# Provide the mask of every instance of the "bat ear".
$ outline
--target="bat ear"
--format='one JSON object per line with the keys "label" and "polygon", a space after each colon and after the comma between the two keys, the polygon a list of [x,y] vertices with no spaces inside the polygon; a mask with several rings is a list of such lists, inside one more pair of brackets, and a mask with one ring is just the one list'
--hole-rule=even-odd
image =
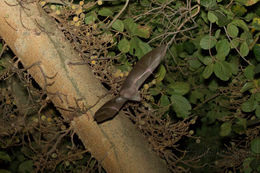
{"label": "bat ear", "polygon": [[141,101],[140,93],[139,92],[135,92],[135,94],[130,97],[132,98],[128,98],[129,100],[136,101]]}

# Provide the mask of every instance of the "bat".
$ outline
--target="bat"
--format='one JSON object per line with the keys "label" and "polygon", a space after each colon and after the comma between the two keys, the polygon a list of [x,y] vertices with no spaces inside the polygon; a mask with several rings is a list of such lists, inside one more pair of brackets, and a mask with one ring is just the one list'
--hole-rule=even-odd
{"label": "bat", "polygon": [[161,46],[154,49],[146,54],[138,61],[125,80],[120,90],[119,95],[105,103],[99,110],[95,113],[94,118],[97,122],[98,123],[100,123],[113,118],[119,111],[126,101],[130,100],[135,101],[141,101],[141,99],[140,94],[138,90],[145,80],[152,74],[155,69],[160,63],[164,57],[166,53],[167,47],[166,45],[161,45]]}
{"label": "bat", "polygon": [[154,49],[146,54],[138,61],[134,67],[130,72],[122,86],[120,92],[120,96],[128,99],[129,100],[137,101],[141,101],[141,98],[138,90],[145,80],[152,74],[155,69],[160,63],[161,61],[164,57],[166,53],[166,45],[163,45],[159,47]]}
{"label": "bat", "polygon": [[95,114],[94,117],[95,120],[99,123],[103,122],[109,119],[112,119],[121,108],[127,100],[128,99],[118,96],[114,98],[105,103]]}

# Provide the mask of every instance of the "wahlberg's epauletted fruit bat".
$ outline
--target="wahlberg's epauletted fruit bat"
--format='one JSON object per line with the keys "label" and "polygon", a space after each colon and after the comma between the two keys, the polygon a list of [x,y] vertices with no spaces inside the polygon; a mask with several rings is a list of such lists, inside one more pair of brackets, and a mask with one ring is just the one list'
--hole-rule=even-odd
{"label": "wahlberg's epauletted fruit bat", "polygon": [[152,73],[159,64],[164,57],[166,53],[167,46],[166,45],[162,45],[159,47],[154,49],[146,54],[138,61],[134,67],[130,72],[122,86],[120,91],[119,96],[116,97],[107,102],[95,113],[94,118],[98,123],[105,121],[114,117],[127,100],[140,101],[141,99],[140,95],[138,90],[143,83]]}

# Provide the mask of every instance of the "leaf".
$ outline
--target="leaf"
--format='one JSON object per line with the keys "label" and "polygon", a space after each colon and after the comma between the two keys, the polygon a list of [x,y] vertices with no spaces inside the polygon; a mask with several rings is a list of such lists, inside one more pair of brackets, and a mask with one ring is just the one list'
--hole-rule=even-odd
{"label": "leaf", "polygon": [[200,41],[200,47],[203,49],[207,50],[213,48],[216,44],[217,41],[214,36],[211,36],[207,35],[203,37],[202,38]]}
{"label": "leaf", "polygon": [[215,23],[218,19],[216,15],[210,11],[208,13],[208,19],[211,23]]}
{"label": "leaf", "polygon": [[256,108],[257,104],[254,99],[255,98],[251,96],[246,102],[242,103],[241,107],[242,111],[247,112],[253,112]]}
{"label": "leaf", "polygon": [[123,32],[124,30],[124,25],[123,21],[122,21],[118,19],[112,24],[112,28],[113,28],[118,31]]}
{"label": "leaf", "polygon": [[230,122],[226,122],[222,124],[220,128],[220,136],[224,136],[222,137],[227,136],[231,133],[232,127],[232,123]]}
{"label": "leaf", "polygon": [[254,94],[255,100],[259,102],[260,102],[260,92],[258,92]]}
{"label": "leaf", "polygon": [[187,41],[183,43],[183,47],[185,51],[186,52],[190,55],[194,53],[196,49],[196,46],[194,45],[195,44],[190,41]]}
{"label": "leaf", "polygon": [[231,71],[233,75],[237,75],[239,70],[239,58],[235,56],[232,56],[230,62],[229,63],[231,70]]}
{"label": "leaf", "polygon": [[[219,27],[223,27],[227,25],[229,22],[230,24],[230,19],[222,12],[218,10],[219,11],[214,11],[214,14],[217,16],[218,20],[217,19],[216,23]],[[224,10],[223,8],[222,10]]]}
{"label": "leaf", "polygon": [[233,24],[241,28],[246,31],[249,31],[249,29],[247,25],[243,20],[239,19],[235,19],[230,23]]}
{"label": "leaf", "polygon": [[240,42],[239,43],[239,38],[234,38],[236,39],[232,39],[230,43],[231,48],[237,48]]}
{"label": "leaf", "polygon": [[246,158],[243,162],[243,172],[246,173],[252,173],[253,170],[250,166],[251,162],[255,159],[253,157],[250,157]]}
{"label": "leaf", "polygon": [[95,22],[97,18],[97,17],[92,14],[88,16],[86,16],[84,20],[85,24],[90,24]]}
{"label": "leaf", "polygon": [[259,118],[260,118],[260,105],[257,105],[255,112],[256,117]]}
{"label": "leaf", "polygon": [[141,26],[139,25],[137,26],[136,35],[142,38],[146,38],[146,39],[150,37],[151,32],[151,28],[148,26]]}
{"label": "leaf", "polygon": [[187,93],[190,91],[190,87],[189,83],[183,82],[177,82],[173,83],[167,86],[172,89],[173,89],[175,93],[182,95],[188,94]]}
{"label": "leaf", "polygon": [[160,106],[163,106],[164,107],[169,105],[170,103],[169,99],[167,95],[162,95],[160,99]]}
{"label": "leaf", "polygon": [[249,90],[250,89],[254,88],[254,83],[252,82],[247,82],[247,84],[246,82],[242,88],[241,88],[240,92],[242,92],[242,93]]}
{"label": "leaf", "polygon": [[204,79],[208,79],[212,74],[214,69],[214,64],[210,64],[206,66],[202,74],[202,75]]}
{"label": "leaf", "polygon": [[212,64],[213,60],[211,57],[207,57],[203,58],[203,62],[202,60],[203,64],[207,65]]}
{"label": "leaf", "polygon": [[130,41],[130,51],[129,49],[130,54],[138,57],[139,60],[143,55],[144,55],[153,49],[149,46],[149,44],[142,41],[137,37],[133,37]]}
{"label": "leaf", "polygon": [[251,141],[251,151],[257,154],[260,154],[260,137],[257,137]]}
{"label": "leaf", "polygon": [[201,5],[207,8],[213,8],[217,6],[216,0],[201,0],[200,3]]}
{"label": "leaf", "polygon": [[260,62],[260,44],[256,44],[253,48],[253,50],[255,57],[258,62]]}
{"label": "leaf", "polygon": [[124,38],[123,39],[119,41],[118,45],[118,49],[123,53],[125,53],[129,52],[130,48],[130,44],[128,40]]}
{"label": "leaf", "polygon": [[221,30],[219,28],[215,33],[215,38],[218,39],[220,35]]}
{"label": "leaf", "polygon": [[161,82],[164,78],[166,74],[166,70],[164,66],[165,65],[160,65],[159,70],[156,75],[155,78],[156,76],[156,81],[157,83]]}
{"label": "leaf", "polygon": [[102,7],[102,9],[98,11],[98,15],[103,16],[113,16],[113,11],[112,11],[109,9],[104,7],[103,9]]}
{"label": "leaf", "polygon": [[10,157],[6,152],[0,151],[0,160],[11,162],[11,158]]}
{"label": "leaf", "polygon": [[234,14],[235,12],[235,15],[239,16],[243,16],[247,11],[247,10],[244,6],[237,4],[236,4],[232,6],[232,10]]}
{"label": "leaf", "polygon": [[192,70],[197,70],[200,66],[201,68],[201,64],[202,65],[200,61],[196,59],[191,59],[193,60],[188,60],[189,66],[191,69]]}
{"label": "leaf", "polygon": [[217,77],[224,81],[230,80],[229,79],[232,75],[230,67],[228,63],[229,62],[223,61],[221,62],[216,62],[214,65],[214,72]]}
{"label": "leaf", "polygon": [[236,28],[238,27],[233,24],[228,24],[227,29],[227,31],[230,37],[235,38],[238,36],[239,30],[240,29]]}
{"label": "leaf", "polygon": [[137,31],[137,29],[138,25],[136,24],[132,18],[128,18],[123,21],[123,22],[125,26],[125,27],[129,34],[133,36],[136,35]]}
{"label": "leaf", "polygon": [[225,60],[225,57],[229,54],[230,50],[230,45],[227,39],[223,39],[223,40],[218,41],[216,45],[217,54],[217,58],[223,60]]}
{"label": "leaf", "polygon": [[173,94],[171,97],[172,106],[177,115],[177,117],[183,118],[187,118],[190,113],[191,107],[190,103],[189,102],[186,98],[182,96],[177,94]]}
{"label": "leaf", "polygon": [[240,47],[240,52],[242,56],[243,57],[247,56],[249,52],[249,48],[246,42],[243,42]]}
{"label": "leaf", "polygon": [[19,165],[18,170],[19,173],[24,173],[33,172],[33,161],[32,160],[28,160],[23,162]]}
{"label": "leaf", "polygon": [[149,88],[149,93],[153,96],[155,96],[161,93],[161,89],[156,87],[154,88]]}
{"label": "leaf", "polygon": [[257,3],[259,0],[244,0],[242,1],[244,5],[249,6],[251,6]]}
{"label": "leaf", "polygon": [[260,29],[260,18],[258,17],[254,17],[256,18],[253,18],[252,24],[254,29],[259,31]]}
{"label": "leaf", "polygon": [[253,80],[254,79],[255,71],[255,66],[251,65],[249,65],[245,68],[244,72],[244,76],[249,80]]}

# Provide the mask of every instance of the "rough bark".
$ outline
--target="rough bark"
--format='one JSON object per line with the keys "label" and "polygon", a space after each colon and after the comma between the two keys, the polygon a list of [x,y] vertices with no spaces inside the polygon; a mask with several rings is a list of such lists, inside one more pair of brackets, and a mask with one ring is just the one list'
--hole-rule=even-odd
{"label": "rough bark", "polygon": [[[106,91],[87,66],[73,66],[69,65],[69,61],[76,61],[80,59],[76,52],[72,49],[69,43],[65,39],[63,33],[59,30],[54,21],[46,14],[42,10],[36,3],[23,3],[24,8],[17,4],[17,0],[0,0],[0,35],[6,42],[12,50],[20,59],[26,68],[33,65],[28,71],[40,86],[48,91],[48,96],[59,110],[65,119],[72,120],[71,125],[86,147],[108,172],[116,173],[119,172],[127,172],[131,173],[136,172],[148,173],[159,172],[167,172],[166,165],[150,148],[147,142],[140,133],[122,113],[114,119],[101,125],[97,125],[93,118],[94,112],[104,103],[112,97],[110,96],[105,97],[86,114],[76,117],[71,112],[64,110],[72,107],[76,107],[76,101],[81,108],[84,104],[87,107],[94,105],[100,97],[104,95]],[[53,83],[50,87],[48,83]]]}

